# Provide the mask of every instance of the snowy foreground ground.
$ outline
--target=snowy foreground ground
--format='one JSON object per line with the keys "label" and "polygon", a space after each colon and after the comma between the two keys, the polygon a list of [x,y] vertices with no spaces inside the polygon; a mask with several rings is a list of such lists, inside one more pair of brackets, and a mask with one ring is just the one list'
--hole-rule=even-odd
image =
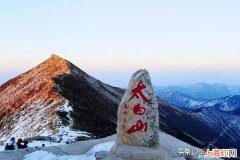
{"label": "snowy foreground ground", "polygon": [[108,142],[107,142],[96,145],[85,154],[80,155],[76,156],[58,156],[53,154],[46,151],[37,151],[27,155],[24,158],[24,160],[95,160],[95,153],[99,151],[110,151],[111,147],[113,146],[115,142],[114,141],[110,141]]}
{"label": "snowy foreground ground", "polygon": [[[40,147],[44,144],[46,147],[53,146],[57,146],[67,144],[65,143],[54,143],[47,141],[33,141],[27,145],[29,146],[27,147]],[[4,148],[4,146],[0,146],[0,151],[4,151],[5,146]]]}
{"label": "snowy foreground ground", "polygon": [[[82,131],[75,131],[70,129],[70,127],[66,126],[68,127],[61,126],[63,127],[58,128],[59,130],[60,131],[50,136],[49,135],[51,134],[48,132],[46,132],[40,135],[40,136],[50,137],[54,139],[55,141],[59,141],[59,142],[41,141],[39,141],[35,140],[28,143],[28,147],[42,147],[43,144],[45,147],[54,146],[64,145],[68,142],[70,143],[74,142],[77,137],[90,137],[90,134],[86,132]],[[0,146],[0,151],[4,151],[5,146]],[[61,137],[61,141],[60,139]]]}
{"label": "snowy foreground ground", "polygon": [[[102,139],[78,142],[72,144],[66,145],[55,146],[42,148],[40,147],[30,148],[26,150],[10,151],[0,152],[0,160],[95,160],[95,153],[101,151],[110,151],[111,148],[114,144],[115,138],[116,140],[116,135],[115,135]],[[159,132],[160,138],[160,146],[166,150],[169,157],[167,160],[173,159],[178,160],[183,160],[186,158],[180,158],[178,155],[179,149],[192,149],[190,150],[199,149],[179,140],[163,132]],[[199,159],[206,160],[206,158],[200,157],[196,157],[194,158]]]}

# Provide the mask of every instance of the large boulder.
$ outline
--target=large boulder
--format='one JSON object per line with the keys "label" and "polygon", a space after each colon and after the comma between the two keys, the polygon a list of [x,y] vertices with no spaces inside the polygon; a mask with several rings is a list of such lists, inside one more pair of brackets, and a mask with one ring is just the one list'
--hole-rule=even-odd
{"label": "large boulder", "polygon": [[146,70],[139,70],[132,75],[132,76],[127,89],[124,95],[120,104],[118,112],[117,135],[117,139],[116,143],[112,149],[112,152],[118,157],[124,157],[124,159],[136,159],[140,160],[155,159],[159,159],[160,155],[159,150],[159,140],[158,133],[159,129],[158,118],[158,108],[157,99],[154,93],[152,85],[149,74]]}

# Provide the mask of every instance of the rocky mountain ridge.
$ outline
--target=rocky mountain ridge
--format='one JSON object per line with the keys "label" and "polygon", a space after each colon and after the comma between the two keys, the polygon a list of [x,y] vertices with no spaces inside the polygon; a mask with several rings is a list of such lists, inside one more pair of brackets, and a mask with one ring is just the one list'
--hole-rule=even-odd
{"label": "rocky mountain ridge", "polygon": [[[116,119],[116,114],[112,114],[110,107],[116,111],[122,95],[123,90],[107,85],[95,79],[84,72],[68,61],[56,55],[52,55],[51,57],[36,67],[8,81],[0,87],[0,140],[4,141],[12,136],[24,138],[33,136],[44,135],[50,135],[55,134],[59,131],[61,126],[66,126],[68,125],[77,130],[81,130],[89,132],[96,136],[102,137],[116,133],[114,128]],[[103,112],[109,109],[107,113]],[[91,100],[91,104],[87,103]],[[104,121],[102,124],[98,122]]]}

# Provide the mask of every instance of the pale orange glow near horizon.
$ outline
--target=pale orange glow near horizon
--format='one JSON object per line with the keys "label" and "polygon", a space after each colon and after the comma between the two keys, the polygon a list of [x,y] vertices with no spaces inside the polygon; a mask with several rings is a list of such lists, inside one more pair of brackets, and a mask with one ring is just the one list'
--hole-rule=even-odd
{"label": "pale orange glow near horizon", "polygon": [[[172,71],[175,72],[240,72],[240,64],[239,62],[240,56],[226,55],[227,54],[211,55],[187,55],[187,54],[179,56],[173,55],[167,55],[143,56],[132,55],[111,55],[95,57],[90,57],[86,55],[77,57],[73,56],[65,57],[61,57],[68,60],[80,68],[89,71],[99,72],[116,71],[127,71],[136,70],[140,68],[146,68],[153,71],[164,72]],[[0,63],[0,72],[11,72],[15,71],[22,72],[26,71],[34,67],[49,57],[41,56],[37,57],[26,57],[19,60],[12,58],[6,58],[2,61],[5,63]]]}
{"label": "pale orange glow near horizon", "polygon": [[[140,55],[139,56],[133,55],[122,55],[124,54],[101,56],[92,58],[90,55],[69,55],[59,54],[59,56],[70,61],[78,67],[92,76],[110,85],[123,87],[127,86],[130,77],[132,73],[139,69],[145,68],[150,72],[154,85],[162,85],[191,84],[197,82],[222,83],[233,85],[240,85],[239,81],[240,77],[239,71],[240,65],[238,62],[239,57],[231,55],[219,54],[218,56],[210,55],[199,55],[192,56],[189,54],[179,56],[175,56],[170,54],[166,55],[158,55],[151,57]],[[10,56],[6,55],[2,58],[7,57],[0,64],[0,84],[1,84],[14,77],[24,72],[29,70],[50,57],[51,54],[47,55],[30,55],[20,58],[17,56],[9,58]]]}

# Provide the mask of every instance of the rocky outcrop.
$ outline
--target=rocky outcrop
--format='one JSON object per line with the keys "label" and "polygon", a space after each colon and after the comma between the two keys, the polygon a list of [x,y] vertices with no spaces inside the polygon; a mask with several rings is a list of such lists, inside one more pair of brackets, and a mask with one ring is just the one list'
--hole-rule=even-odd
{"label": "rocky outcrop", "polygon": [[118,114],[117,137],[116,143],[112,149],[113,154],[124,159],[129,160],[157,160],[161,159],[161,153],[165,151],[159,149],[159,140],[158,133],[159,127],[158,120],[159,116],[158,111],[158,106],[157,99],[154,93],[149,74],[146,70],[139,70],[132,75],[132,76],[127,89],[123,97],[119,107]]}
{"label": "rocky outcrop", "polygon": [[118,124],[117,129],[118,141],[117,143],[121,145],[129,145],[151,147],[158,147],[158,132],[159,128],[158,123],[158,106],[156,97],[154,93],[150,78],[148,72],[145,70],[140,70],[133,74],[129,83],[128,88],[125,93],[120,104],[118,112]]}

